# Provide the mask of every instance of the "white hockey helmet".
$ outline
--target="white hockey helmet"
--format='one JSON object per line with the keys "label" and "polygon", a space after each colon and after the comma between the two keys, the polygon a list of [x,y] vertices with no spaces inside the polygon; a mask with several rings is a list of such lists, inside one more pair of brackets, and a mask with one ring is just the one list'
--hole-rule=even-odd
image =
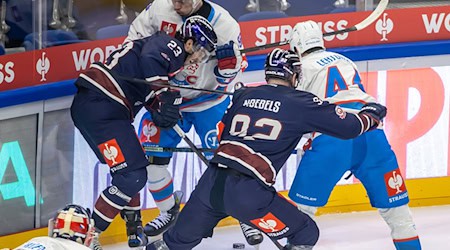
{"label": "white hockey helmet", "polygon": [[290,49],[296,52],[300,55],[306,51],[312,48],[319,47],[325,49],[322,31],[317,23],[311,20],[303,22],[297,23],[294,27],[290,41]]}

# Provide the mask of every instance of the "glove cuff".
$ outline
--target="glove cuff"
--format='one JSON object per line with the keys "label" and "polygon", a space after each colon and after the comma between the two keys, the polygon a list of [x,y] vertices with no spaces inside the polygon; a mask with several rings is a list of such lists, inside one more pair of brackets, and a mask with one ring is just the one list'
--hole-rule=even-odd
{"label": "glove cuff", "polygon": [[236,69],[224,69],[222,70],[218,68],[218,66],[217,65],[214,69],[214,73],[218,79],[227,80],[232,81],[230,80],[234,79],[239,72],[240,70],[240,68]]}

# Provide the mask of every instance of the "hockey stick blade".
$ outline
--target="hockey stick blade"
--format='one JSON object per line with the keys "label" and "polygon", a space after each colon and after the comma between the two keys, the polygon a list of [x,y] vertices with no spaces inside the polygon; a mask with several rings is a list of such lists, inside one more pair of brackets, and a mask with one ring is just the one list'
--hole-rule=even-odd
{"label": "hockey stick blade", "polygon": [[[388,4],[389,4],[389,0],[381,0],[373,12],[365,19],[359,23],[349,28],[323,33],[324,38],[325,37],[334,35],[339,34],[361,30],[365,28],[371,24],[377,19],[378,19],[385,10]],[[240,49],[241,53],[248,53],[267,49],[281,46],[285,45],[289,43],[288,39],[287,41],[282,41],[253,47],[245,48],[241,50]]]}
{"label": "hockey stick blade", "polygon": [[385,10],[388,4],[389,4],[389,0],[381,0],[373,12],[365,19],[359,23],[351,27],[346,29],[329,32],[323,34],[324,37],[349,32],[361,30],[365,28],[371,24],[377,19],[378,19]]}
{"label": "hockey stick blade", "polygon": [[155,81],[151,82],[142,79],[132,78],[122,76],[118,76],[120,79],[131,82],[140,83],[156,86],[161,87],[166,87],[178,89],[185,89],[209,93],[227,95],[233,95],[233,93],[231,92],[220,90],[210,90],[181,85],[169,84],[164,83]]}

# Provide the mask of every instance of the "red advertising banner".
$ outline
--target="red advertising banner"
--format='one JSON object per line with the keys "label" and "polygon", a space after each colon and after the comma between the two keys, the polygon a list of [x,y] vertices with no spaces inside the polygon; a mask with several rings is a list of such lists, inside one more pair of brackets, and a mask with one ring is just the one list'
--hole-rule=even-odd
{"label": "red advertising banner", "polygon": [[[114,50],[119,47],[124,37],[110,39],[74,44],[15,54],[0,56],[0,91],[32,86],[75,78],[93,62],[102,61]],[[403,42],[450,39],[450,6],[388,10],[376,21],[364,30],[331,36],[325,38],[327,47],[336,47],[385,44]],[[319,22],[324,32],[350,27],[366,18],[371,12],[354,12],[356,13],[333,14],[254,21],[241,22],[242,38],[245,47],[252,47],[287,39],[293,27],[297,22],[312,19]],[[265,53],[264,50],[257,53]]]}
{"label": "red advertising banner", "polygon": [[92,62],[103,61],[116,49],[120,46],[124,37],[95,41],[55,47],[45,49],[8,55],[0,56],[0,91],[15,89],[76,78],[81,71],[86,69]]}
{"label": "red advertising banner", "polygon": [[[363,30],[331,36],[325,38],[325,46],[329,48],[338,47],[369,45],[389,44],[393,43],[450,39],[450,5],[448,6],[418,8],[398,9],[387,10],[380,17],[380,18]],[[251,47],[260,46],[271,43],[287,40],[293,28],[297,22],[309,20],[313,20],[319,23],[322,28],[323,32],[328,32],[347,28],[351,27],[365,19],[372,12],[354,12],[342,14],[332,14],[264,20],[241,22],[242,41],[245,47]],[[266,51],[258,51],[259,54]]]}

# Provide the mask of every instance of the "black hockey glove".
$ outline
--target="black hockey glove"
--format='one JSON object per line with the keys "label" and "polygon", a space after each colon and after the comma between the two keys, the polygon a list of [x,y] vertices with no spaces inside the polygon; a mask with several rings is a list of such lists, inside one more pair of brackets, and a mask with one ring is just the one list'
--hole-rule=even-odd
{"label": "black hockey glove", "polygon": [[177,123],[180,118],[179,107],[179,103],[180,105],[182,99],[179,91],[170,90],[159,93],[156,97],[155,103],[150,110],[149,110],[152,116],[153,121],[155,125],[161,128],[169,128],[173,127]]}
{"label": "black hockey glove", "polygon": [[362,108],[359,113],[359,115],[365,115],[369,117],[370,121],[369,128],[368,130],[372,130],[377,128],[383,118],[386,116],[387,112],[387,108],[384,106],[380,104],[376,103],[366,103]]}

